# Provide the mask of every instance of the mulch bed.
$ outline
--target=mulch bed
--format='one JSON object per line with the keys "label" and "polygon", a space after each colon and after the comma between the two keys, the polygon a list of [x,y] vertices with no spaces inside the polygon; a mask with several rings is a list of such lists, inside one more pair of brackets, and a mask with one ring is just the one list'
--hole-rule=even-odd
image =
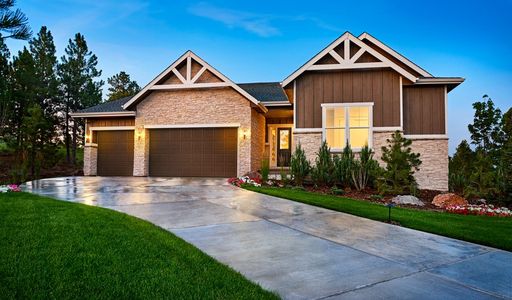
{"label": "mulch bed", "polygon": [[[341,195],[334,195],[334,196],[351,198],[353,199],[376,203],[383,204],[390,203],[394,196],[383,196],[382,198],[372,197],[372,195],[378,195],[377,191],[373,189],[368,188],[361,191],[350,189],[344,189],[344,193]],[[431,190],[418,190],[418,195],[415,195],[425,204],[423,207],[414,205],[399,205],[400,207],[404,207],[423,210],[438,211],[444,211],[431,203],[435,196],[442,193],[441,191]],[[318,193],[326,195],[333,195],[330,187],[316,187],[312,185],[305,185],[305,189],[310,192]]]}

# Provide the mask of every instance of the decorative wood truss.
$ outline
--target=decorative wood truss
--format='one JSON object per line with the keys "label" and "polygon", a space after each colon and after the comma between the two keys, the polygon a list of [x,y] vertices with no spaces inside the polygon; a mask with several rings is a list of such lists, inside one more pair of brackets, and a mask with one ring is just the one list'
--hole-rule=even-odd
{"label": "decorative wood truss", "polygon": [[406,78],[414,83],[418,78],[366,44],[358,38],[347,32],[332,43],[289,76],[283,81],[282,85],[286,86],[301,74],[306,71],[336,70],[357,69],[383,68],[388,67],[393,69]]}
{"label": "decorative wood truss", "polygon": [[126,109],[140,100],[151,91],[160,90],[171,90],[230,87],[234,89],[239,93],[261,109],[266,112],[267,110],[260,102],[206,62],[198,56],[189,50],[154,79],[122,107]]}

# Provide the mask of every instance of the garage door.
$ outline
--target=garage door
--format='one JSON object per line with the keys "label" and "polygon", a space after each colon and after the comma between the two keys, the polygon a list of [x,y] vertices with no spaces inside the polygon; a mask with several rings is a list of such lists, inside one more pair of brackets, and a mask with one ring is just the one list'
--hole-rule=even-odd
{"label": "garage door", "polygon": [[182,176],[199,177],[234,177],[237,173],[237,128],[189,128],[187,129],[154,129],[150,130],[149,164],[149,172],[150,176],[163,176],[178,177]]}
{"label": "garage door", "polygon": [[97,174],[100,176],[133,176],[134,150],[134,132],[131,130],[121,130],[119,131],[98,131],[96,136],[98,145],[97,168]]}

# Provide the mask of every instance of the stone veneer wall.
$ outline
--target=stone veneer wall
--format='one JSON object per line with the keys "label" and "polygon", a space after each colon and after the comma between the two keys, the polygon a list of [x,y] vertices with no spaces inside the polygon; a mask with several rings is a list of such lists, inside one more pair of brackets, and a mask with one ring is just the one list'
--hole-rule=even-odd
{"label": "stone veneer wall", "polygon": [[251,166],[251,170],[255,171],[260,169],[263,157],[265,150],[265,117],[254,109],[252,109],[251,112]]}
{"label": "stone veneer wall", "polygon": [[300,143],[301,147],[305,152],[306,158],[310,161],[311,165],[315,163],[316,154],[321,146],[322,140],[322,132],[312,132],[310,133],[294,133],[293,136],[292,149],[292,153],[295,151],[296,145]]}
{"label": "stone veneer wall", "polygon": [[[448,139],[414,139],[411,145],[413,152],[420,153],[420,158],[422,162],[420,166],[420,170],[415,173],[415,177],[421,189],[428,189],[444,191],[448,191]],[[386,139],[390,138],[393,132],[373,132],[373,148],[375,152],[375,157],[382,166],[381,158],[382,154],[381,147],[387,145]]]}
{"label": "stone veneer wall", "polygon": [[[157,125],[200,124],[217,124],[240,123],[239,134],[238,175],[251,171],[252,163],[252,136],[257,137],[260,133],[253,129],[253,120],[252,109],[249,101],[231,88],[223,88],[219,89],[200,89],[165,91],[154,91],[137,105],[137,115],[135,121],[136,132],[138,126]],[[148,176],[148,142],[150,137],[147,131],[142,140],[135,138],[134,169],[134,176]],[[250,132],[249,138],[245,140],[239,135],[245,130]],[[256,148],[260,147],[255,143]]]}
{"label": "stone veneer wall", "polygon": [[84,147],[84,165],[83,169],[84,173],[84,176],[93,176],[97,175],[97,145],[95,144],[86,144]]}

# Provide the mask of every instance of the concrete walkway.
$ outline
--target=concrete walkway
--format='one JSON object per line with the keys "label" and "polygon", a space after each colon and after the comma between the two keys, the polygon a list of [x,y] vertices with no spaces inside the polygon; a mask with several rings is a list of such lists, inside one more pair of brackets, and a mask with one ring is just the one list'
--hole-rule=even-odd
{"label": "concrete walkway", "polygon": [[174,233],[269,290],[277,291],[284,299],[478,299],[512,298],[512,253],[378,222],[342,213],[251,192],[230,186],[222,179],[68,177],[41,180],[27,183],[24,187],[27,191],[64,200],[109,208],[147,220]]}

